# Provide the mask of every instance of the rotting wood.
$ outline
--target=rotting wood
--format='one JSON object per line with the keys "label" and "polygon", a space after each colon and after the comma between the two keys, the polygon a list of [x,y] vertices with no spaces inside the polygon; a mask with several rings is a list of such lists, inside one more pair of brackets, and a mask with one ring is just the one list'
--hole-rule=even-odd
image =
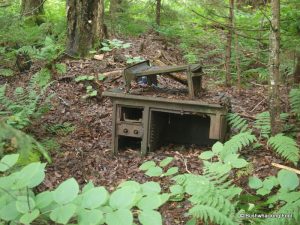
{"label": "rotting wood", "polygon": [[296,173],[300,175],[300,170],[295,169],[290,167],[275,163],[271,163],[272,166],[282,169],[285,169]]}

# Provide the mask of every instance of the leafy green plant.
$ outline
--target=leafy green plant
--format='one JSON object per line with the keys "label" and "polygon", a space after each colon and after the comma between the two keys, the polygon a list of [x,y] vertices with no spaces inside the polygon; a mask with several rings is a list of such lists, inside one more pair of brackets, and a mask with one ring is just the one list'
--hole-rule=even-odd
{"label": "leafy green plant", "polygon": [[256,189],[256,193],[261,196],[265,196],[270,194],[273,189],[279,186],[280,187],[276,192],[276,193],[268,197],[264,204],[267,205],[273,214],[279,214],[292,215],[291,217],[285,220],[268,218],[262,224],[298,224],[300,221],[300,192],[297,190],[299,186],[299,179],[296,173],[283,169],[278,172],[277,176],[270,176],[262,180],[256,177],[249,177],[249,188]]}
{"label": "leafy green plant", "polygon": [[294,163],[296,165],[299,160],[299,149],[295,140],[292,138],[285,136],[282,134],[277,134],[276,136],[272,137],[268,140],[268,145],[272,147],[278,154],[287,160],[288,160]]}
{"label": "leafy green plant", "polygon": [[124,56],[126,57],[126,63],[128,64],[132,64],[142,62],[146,60],[142,57],[141,56],[133,57],[132,57],[129,55]]}
{"label": "leafy green plant", "polygon": [[57,63],[59,64],[55,64],[55,68],[58,74],[61,75],[66,74],[67,70],[67,68],[66,64],[62,63]]}
{"label": "leafy green plant", "polygon": [[0,76],[8,77],[13,76],[14,72],[13,74],[13,70],[9,69],[0,69]]}
{"label": "leafy green plant", "polygon": [[90,85],[86,87],[86,95],[83,96],[83,98],[93,97],[97,96],[97,92],[98,94],[97,90],[96,90]]}
{"label": "leafy green plant", "polygon": [[76,77],[75,80],[77,82],[85,81],[89,81],[94,80],[94,76],[90,75],[80,75]]}
{"label": "leafy green plant", "polygon": [[[32,189],[41,183],[45,176],[44,169],[46,165],[39,162],[30,164],[9,174],[9,171],[17,161],[19,156],[16,154],[5,156],[0,162],[0,172],[6,172],[4,176],[0,177],[0,191],[1,195],[0,208],[0,222],[3,221],[15,223],[31,224],[34,220],[37,224],[40,220],[47,219],[59,224],[68,224],[72,219],[72,222],[80,225],[91,224],[119,225],[121,220],[123,225],[132,225],[135,214],[143,225],[149,225],[153,224],[158,225],[162,224],[162,219],[160,213],[156,210],[169,199],[169,194],[161,194],[161,188],[159,184],[155,182],[148,182],[141,184],[134,181],[127,181],[120,184],[115,191],[110,194],[104,187],[95,187],[91,181],[80,190],[79,186],[75,179],[71,178],[63,182],[54,191],[46,191],[35,195]],[[133,215],[132,211],[136,211]]]}
{"label": "leafy green plant", "polygon": [[164,168],[172,162],[174,158],[172,157],[167,157],[158,164],[160,165],[155,165],[157,164],[153,161],[148,161],[142,164],[139,168],[141,170],[146,172],[144,173],[148,176],[153,177],[157,177],[170,176],[175,174],[178,173],[178,167],[171,167],[166,170],[166,172],[164,172]]}
{"label": "leafy green plant", "polygon": [[228,113],[226,118],[230,126],[234,129],[235,129],[240,132],[243,132],[249,129],[248,121],[237,114],[235,113]]}
{"label": "leafy green plant", "polygon": [[76,128],[76,126],[69,122],[65,122],[61,124],[56,124],[48,126],[46,126],[46,130],[53,134],[61,136],[65,136],[73,132]]}
{"label": "leafy green plant", "polygon": [[131,43],[124,43],[123,41],[116,39],[112,39],[114,40],[107,40],[101,43],[103,47],[99,50],[105,51],[103,52],[108,52],[113,50],[114,49],[128,48],[131,47]]}
{"label": "leafy green plant", "polygon": [[30,124],[30,120],[36,118],[40,116],[49,109],[49,102],[53,95],[48,95],[42,104],[40,99],[44,96],[47,89],[51,84],[49,82],[51,75],[47,69],[43,69],[37,73],[30,79],[29,84],[27,89],[19,87],[15,89],[14,94],[14,98],[10,99],[11,98],[6,97],[6,91],[7,85],[0,86],[0,103],[3,107],[2,110],[4,111],[3,113],[6,117],[5,121],[9,124],[18,129],[22,129]]}
{"label": "leafy green plant", "polygon": [[205,170],[203,175],[188,174],[178,175],[173,178],[177,184],[171,187],[171,188],[182,192],[190,196],[189,200],[193,206],[189,210],[188,214],[194,218],[190,222],[190,224],[196,224],[197,220],[200,220],[206,223],[223,224],[239,224],[240,222],[238,216],[237,209],[235,208],[238,197],[242,191],[242,190],[231,183],[233,182],[228,179],[228,174],[222,175],[217,175],[208,171],[209,170]]}
{"label": "leafy green plant", "polygon": [[296,114],[299,120],[300,116],[300,88],[294,88],[296,89],[292,89],[289,94],[290,102],[292,110],[292,112]]}

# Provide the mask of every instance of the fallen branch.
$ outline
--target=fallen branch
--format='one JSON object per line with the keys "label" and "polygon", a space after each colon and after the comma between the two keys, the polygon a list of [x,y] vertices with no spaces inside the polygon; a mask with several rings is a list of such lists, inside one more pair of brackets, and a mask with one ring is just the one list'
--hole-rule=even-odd
{"label": "fallen branch", "polygon": [[282,169],[285,169],[290,171],[295,172],[295,173],[300,175],[300,170],[299,170],[289,167],[279,164],[275,163],[271,163],[272,166]]}

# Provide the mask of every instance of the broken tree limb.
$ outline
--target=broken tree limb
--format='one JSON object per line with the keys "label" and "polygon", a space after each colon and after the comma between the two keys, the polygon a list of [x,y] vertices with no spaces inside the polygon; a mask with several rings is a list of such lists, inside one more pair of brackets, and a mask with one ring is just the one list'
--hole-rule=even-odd
{"label": "broken tree limb", "polygon": [[275,163],[271,163],[272,166],[282,169],[285,169],[296,173],[300,175],[300,170],[299,170],[289,167],[279,164]]}

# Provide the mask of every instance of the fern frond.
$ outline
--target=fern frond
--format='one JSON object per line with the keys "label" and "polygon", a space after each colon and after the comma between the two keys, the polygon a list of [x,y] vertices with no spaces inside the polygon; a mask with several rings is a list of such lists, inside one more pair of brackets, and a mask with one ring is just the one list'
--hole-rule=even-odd
{"label": "fern frond", "polygon": [[279,215],[281,214],[286,215],[292,215],[292,217],[290,218],[279,218],[281,219],[275,218],[269,218],[265,220],[263,224],[266,225],[271,225],[269,224],[276,225],[291,225],[300,224],[300,199],[296,200],[297,201],[287,203],[278,210],[279,211],[273,212]]}
{"label": "fern frond", "polygon": [[189,210],[189,214],[203,221],[208,222],[212,222],[219,225],[237,225],[238,223],[234,221],[234,219],[233,217],[229,217],[216,209],[215,207],[210,207],[212,206],[201,204],[202,205],[199,204],[193,207]]}
{"label": "fern frond", "polygon": [[237,114],[235,113],[229,113],[226,118],[230,126],[234,129],[238,130],[239,132],[243,132],[249,129],[248,121]]}
{"label": "fern frond", "polygon": [[298,89],[292,89],[289,94],[290,101],[292,112],[294,112],[298,117],[299,119],[300,117],[300,88],[296,88]]}
{"label": "fern frond", "polygon": [[248,131],[249,132],[246,132],[240,133],[232,137],[231,138],[231,139],[226,142],[225,142],[223,150],[220,154],[220,155],[223,160],[225,156],[229,154],[237,153],[239,151],[243,148],[247,146],[248,146],[256,141],[257,141],[256,137]]}
{"label": "fern frond", "polygon": [[263,137],[268,138],[271,132],[271,126],[270,113],[266,111],[267,112],[264,112],[257,114],[255,118],[256,118],[254,125],[254,127],[260,131],[260,135]]}
{"label": "fern frond", "polygon": [[297,163],[299,160],[299,149],[295,140],[292,138],[285,136],[282,134],[277,134],[276,136],[272,137],[268,140],[268,145],[272,147],[278,154],[287,160],[292,161],[290,162]]}

